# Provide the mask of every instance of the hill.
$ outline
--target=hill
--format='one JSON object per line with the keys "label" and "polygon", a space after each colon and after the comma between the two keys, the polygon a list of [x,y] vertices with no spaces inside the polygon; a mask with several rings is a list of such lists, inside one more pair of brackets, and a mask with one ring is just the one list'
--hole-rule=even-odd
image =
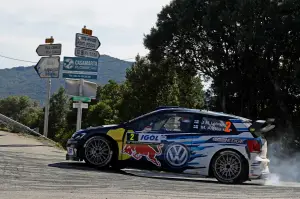
{"label": "hill", "polygon": [[[46,79],[41,79],[34,70],[34,66],[26,67],[21,66],[7,69],[0,69],[0,98],[6,97],[10,95],[27,95],[33,99],[39,101],[42,105],[46,97],[46,88],[47,84]],[[133,62],[124,61],[122,60],[105,55],[102,55],[99,59],[98,80],[88,80],[96,82],[101,85],[105,84],[111,79],[116,81],[121,82],[125,80],[126,69],[130,67]],[[64,86],[64,79],[61,77],[63,73],[60,73],[60,78],[56,79],[52,79],[51,93],[56,92],[60,86]],[[63,58],[61,56],[61,61]]]}

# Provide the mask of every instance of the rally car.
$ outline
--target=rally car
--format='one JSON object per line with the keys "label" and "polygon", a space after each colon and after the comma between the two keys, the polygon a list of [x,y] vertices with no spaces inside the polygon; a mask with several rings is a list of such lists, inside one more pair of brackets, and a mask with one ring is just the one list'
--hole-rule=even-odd
{"label": "rally car", "polygon": [[274,128],[274,120],[258,120],[253,122],[249,119],[233,115],[210,111],[177,107],[160,107],[153,111],[124,123],[111,125],[106,125],[84,129],[74,133],[67,143],[67,149],[66,160],[80,161],[84,161],[88,164],[100,168],[110,168],[121,169],[127,167],[133,168],[161,170],[169,172],[177,172],[198,175],[204,177],[213,177],[223,183],[241,183],[248,180],[266,178],[269,173],[268,167],[269,161],[267,158],[267,142],[263,135]]}

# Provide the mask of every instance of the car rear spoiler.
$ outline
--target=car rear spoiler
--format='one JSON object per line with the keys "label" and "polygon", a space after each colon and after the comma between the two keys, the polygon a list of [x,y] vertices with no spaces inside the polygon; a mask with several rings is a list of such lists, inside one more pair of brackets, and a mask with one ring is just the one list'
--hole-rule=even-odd
{"label": "car rear spoiler", "polygon": [[249,126],[249,131],[257,136],[263,136],[267,133],[271,131],[271,130],[275,128],[275,120],[274,118],[270,118],[266,120],[258,120],[254,121],[250,127]]}

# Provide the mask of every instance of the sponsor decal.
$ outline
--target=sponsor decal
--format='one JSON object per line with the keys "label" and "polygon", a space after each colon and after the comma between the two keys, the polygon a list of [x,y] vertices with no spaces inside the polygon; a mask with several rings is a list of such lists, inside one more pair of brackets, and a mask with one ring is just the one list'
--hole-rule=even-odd
{"label": "sponsor decal", "polygon": [[183,166],[188,162],[189,158],[189,152],[187,148],[183,145],[179,144],[171,144],[167,149],[165,153],[165,159],[170,166],[175,167],[181,167]]}
{"label": "sponsor decal", "polygon": [[241,144],[243,143],[243,140],[239,139],[229,138],[222,138],[218,137],[220,138],[213,138],[212,140],[216,142],[232,143]]}
{"label": "sponsor decal", "polygon": [[155,165],[159,167],[161,166],[161,164],[156,157],[157,156],[162,154],[162,150],[163,144],[158,145],[157,148],[158,151],[157,151],[152,147],[149,145],[135,145],[131,144],[129,145],[125,145],[125,147],[123,149],[123,153],[125,153],[127,154],[136,160],[140,160],[142,157],[146,157],[146,159]]}
{"label": "sponsor decal", "polygon": [[141,133],[140,132],[138,141],[143,142],[158,143],[162,142],[161,141],[161,135],[159,134],[155,134]]}

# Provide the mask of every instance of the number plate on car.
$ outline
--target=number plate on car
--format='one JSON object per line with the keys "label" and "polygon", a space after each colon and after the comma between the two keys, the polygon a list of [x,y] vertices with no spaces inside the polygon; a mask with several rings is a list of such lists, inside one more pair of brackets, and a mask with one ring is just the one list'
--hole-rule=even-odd
{"label": "number plate on car", "polygon": [[69,148],[67,149],[68,155],[74,155],[74,151],[73,148]]}

